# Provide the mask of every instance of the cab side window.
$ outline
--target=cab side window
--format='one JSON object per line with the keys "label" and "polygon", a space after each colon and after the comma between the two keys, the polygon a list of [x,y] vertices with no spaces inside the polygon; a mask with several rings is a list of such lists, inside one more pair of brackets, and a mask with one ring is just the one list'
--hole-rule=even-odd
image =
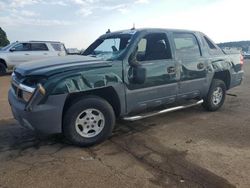
{"label": "cab side window", "polygon": [[222,50],[220,48],[216,47],[216,46],[208,37],[204,36],[203,37],[205,42],[208,48],[208,50],[209,54],[214,55],[219,55],[223,54]]}
{"label": "cab side window", "polygon": [[51,43],[51,45],[55,51],[64,51],[64,49],[65,49],[63,44],[57,43]]}
{"label": "cab side window", "polygon": [[20,43],[14,46],[15,51],[30,51],[31,50],[30,45],[29,43]]}
{"label": "cab side window", "polygon": [[200,57],[201,55],[201,53],[199,45],[197,39],[193,34],[189,33],[174,33],[174,41],[176,54],[177,58],[182,58],[180,59],[187,58]]}
{"label": "cab side window", "polygon": [[142,38],[138,44],[137,49],[137,61],[149,61],[158,60],[171,59],[172,57],[170,46],[169,42],[165,33],[152,33],[154,34],[149,34]]}
{"label": "cab side window", "polygon": [[204,38],[207,44],[210,49],[215,49],[216,50],[217,49],[215,45],[205,36],[204,37]]}

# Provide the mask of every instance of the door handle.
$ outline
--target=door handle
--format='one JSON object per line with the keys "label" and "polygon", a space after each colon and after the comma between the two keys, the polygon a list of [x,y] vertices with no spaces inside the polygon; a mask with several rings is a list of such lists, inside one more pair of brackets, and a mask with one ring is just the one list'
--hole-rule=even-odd
{"label": "door handle", "polygon": [[27,53],[26,53],[25,55],[31,55]]}
{"label": "door handle", "polygon": [[48,55],[48,53],[44,53],[44,55]]}
{"label": "door handle", "polygon": [[167,72],[171,74],[171,73],[175,73],[176,70],[175,67],[168,67],[167,70]]}
{"label": "door handle", "polygon": [[198,69],[200,70],[205,68],[205,64],[203,63],[198,63],[197,66]]}

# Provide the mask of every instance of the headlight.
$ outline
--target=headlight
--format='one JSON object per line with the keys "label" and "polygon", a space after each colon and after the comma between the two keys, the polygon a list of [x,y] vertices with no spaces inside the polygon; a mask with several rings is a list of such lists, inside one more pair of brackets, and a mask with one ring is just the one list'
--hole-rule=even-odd
{"label": "headlight", "polygon": [[39,84],[44,84],[46,82],[47,78],[42,76],[29,76],[31,77],[26,77],[23,82],[24,85],[27,85],[32,87],[36,87],[38,83]]}
{"label": "headlight", "polygon": [[46,91],[44,87],[43,87],[41,83],[35,83],[38,82],[40,80],[44,82],[46,80],[41,78],[43,77],[32,77],[26,78],[24,82],[20,83],[17,81],[16,80],[16,75],[13,71],[12,76],[12,87],[15,93],[16,97],[23,100],[28,103],[32,103],[34,101],[33,98],[37,98],[38,95],[44,96],[46,95]]}
{"label": "headlight", "polygon": [[22,93],[22,99],[27,102],[31,99],[33,93],[28,92],[23,90]]}
{"label": "headlight", "polygon": [[40,84],[38,84],[35,90],[33,91],[35,92],[32,92],[31,96],[29,95],[27,95],[27,98],[30,97],[28,103],[26,104],[25,109],[27,111],[31,111],[33,109],[34,105],[38,104],[42,99],[45,96],[46,92],[45,88]]}
{"label": "headlight", "polygon": [[42,95],[44,96],[46,93],[46,91],[44,87],[40,84],[38,84],[36,89],[34,90],[30,90],[32,89],[28,90],[26,87],[26,90],[22,90],[22,99],[27,102],[29,102],[31,98],[33,95],[33,93],[37,93],[38,92]]}

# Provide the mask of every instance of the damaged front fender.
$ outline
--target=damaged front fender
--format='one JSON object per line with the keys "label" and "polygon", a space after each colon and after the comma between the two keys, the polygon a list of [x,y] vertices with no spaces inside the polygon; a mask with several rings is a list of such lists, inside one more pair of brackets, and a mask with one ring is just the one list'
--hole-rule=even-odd
{"label": "damaged front fender", "polygon": [[75,93],[77,92],[88,91],[92,90],[109,86],[114,86],[114,85],[122,83],[122,80],[120,76],[114,73],[105,73],[93,74],[85,72],[82,72],[77,75],[71,76],[67,76],[59,80],[55,85],[51,93],[52,94]]}

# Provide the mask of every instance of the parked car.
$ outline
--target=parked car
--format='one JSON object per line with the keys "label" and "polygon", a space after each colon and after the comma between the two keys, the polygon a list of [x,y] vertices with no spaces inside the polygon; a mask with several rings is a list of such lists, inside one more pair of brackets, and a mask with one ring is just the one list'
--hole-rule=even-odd
{"label": "parked car", "polygon": [[108,138],[111,134],[117,118],[132,121],[189,107],[200,104],[208,111],[216,111],[223,105],[226,95],[226,91],[241,84],[243,75],[243,60],[241,54],[226,54],[213,42],[207,36],[200,32],[181,30],[153,29],[137,29],[108,33],[103,35],[87,48],[82,55],[69,56],[43,60],[39,62],[23,64],[16,68],[12,76],[12,85],[9,91],[9,100],[14,116],[22,126],[38,131],[49,133],[62,133],[74,144],[82,146],[89,146],[100,142]]}
{"label": "parked car", "polygon": [[67,48],[67,54],[70,55],[79,55],[80,54],[80,50],[79,50],[76,48]]}
{"label": "parked car", "polygon": [[40,59],[57,56],[64,56],[66,55],[66,51],[63,43],[59,42],[49,41],[27,41],[23,42],[15,42],[8,45],[7,46],[0,49],[0,74],[3,74],[9,71],[13,70],[14,67],[22,63],[34,60]]}
{"label": "parked car", "polygon": [[243,52],[243,55],[244,59],[250,59],[250,52]]}

